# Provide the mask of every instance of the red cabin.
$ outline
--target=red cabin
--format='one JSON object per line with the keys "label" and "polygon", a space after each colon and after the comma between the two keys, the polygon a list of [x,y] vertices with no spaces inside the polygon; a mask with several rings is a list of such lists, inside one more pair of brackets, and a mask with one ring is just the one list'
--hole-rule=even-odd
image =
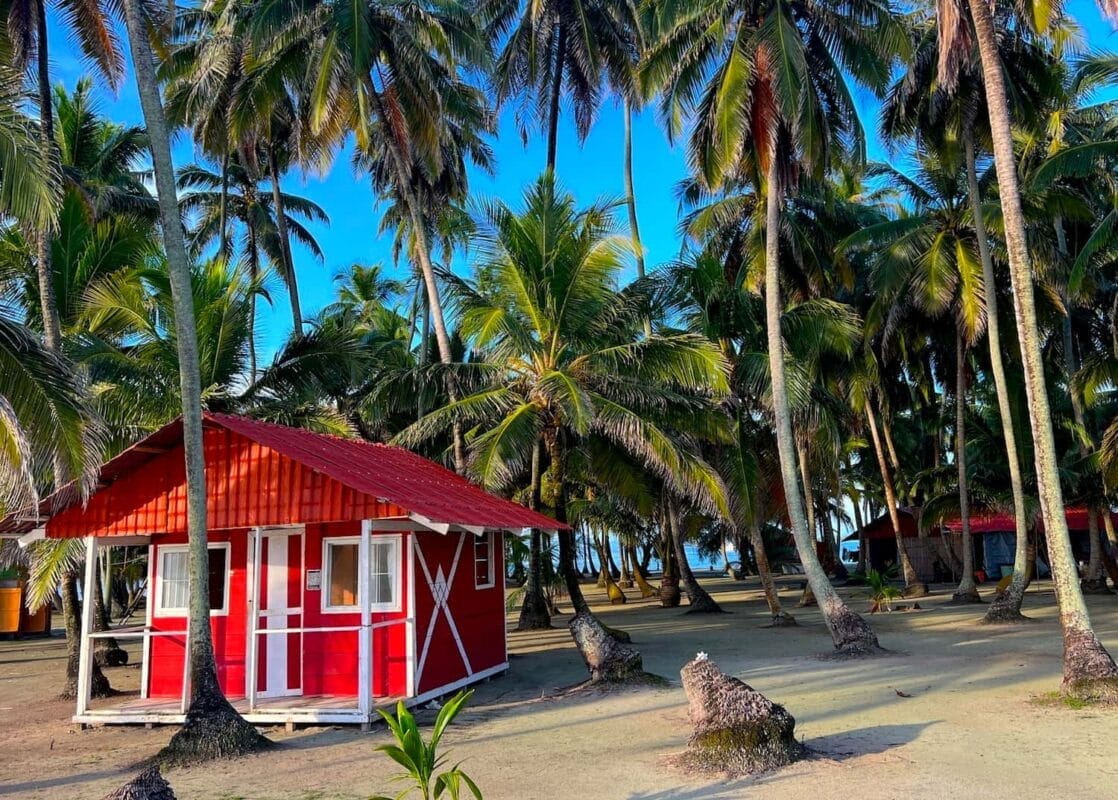
{"label": "red cabin", "polygon": [[[433,698],[507,670],[503,534],[530,528],[556,531],[561,524],[512,502],[492,496],[449,470],[400,448],[328,436],[239,417],[207,413],[204,419],[210,579],[211,626],[221,688],[248,720],[260,723],[369,723],[378,706]],[[185,473],[181,421],[173,422],[104,465],[97,490],[82,507],[71,488],[43,503],[52,513],[31,536],[87,538],[87,565],[102,546],[148,544],[147,622],[138,628],[115,629],[107,636],[142,639],[143,655],[140,695],[103,707],[90,707],[88,682],[92,638],[91,612],[83,619],[82,670],[75,721],[86,723],[181,722],[190,695],[186,672],[188,594]],[[86,596],[93,588],[87,571]]]}

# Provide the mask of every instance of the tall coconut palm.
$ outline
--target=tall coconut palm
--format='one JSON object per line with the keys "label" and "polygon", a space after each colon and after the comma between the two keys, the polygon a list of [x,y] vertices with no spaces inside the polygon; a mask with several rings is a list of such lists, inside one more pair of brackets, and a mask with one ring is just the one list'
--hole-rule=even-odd
{"label": "tall coconut palm", "polygon": [[[878,250],[874,280],[878,303],[886,310],[871,315],[891,318],[887,330],[906,312],[935,317],[953,312],[961,348],[957,353],[955,458],[962,525],[963,575],[954,597],[959,601],[974,601],[979,598],[974,580],[974,551],[969,522],[965,451],[965,352],[985,329],[988,290],[982,279],[979,251],[971,219],[970,193],[960,148],[946,141],[936,147],[926,144],[916,161],[919,168],[913,178],[883,164],[874,171],[902,189],[912,210],[897,218],[867,227],[844,241],[844,248],[868,246]],[[879,456],[887,491],[891,491],[883,454]],[[870,425],[871,435],[877,440],[876,426]]]}
{"label": "tall coconut palm", "polygon": [[[997,46],[997,35],[992,8],[982,0],[969,0],[968,5],[981,61],[1005,233],[1006,243],[1034,446],[1034,456],[1041,507],[1049,543],[1049,551],[1064,638],[1064,659],[1063,692],[1078,697],[1118,701],[1118,666],[1094,633],[1078,581],[1078,576],[1067,527],[1042,356],[1033,283],[1018,176],[1006,83]],[[958,37],[959,26],[947,24],[951,17],[961,17],[961,6],[953,0],[947,0],[948,13],[940,12],[941,37]],[[950,49],[950,40],[941,39],[941,50]]]}
{"label": "tall coconut palm", "polygon": [[638,54],[639,26],[637,5],[629,0],[545,0],[541,2],[514,0],[482,0],[480,10],[489,40],[502,43],[491,77],[499,106],[512,99],[519,100],[517,119],[522,135],[526,140],[529,130],[537,126],[545,128],[547,145],[546,168],[555,172],[559,121],[564,93],[568,95],[579,141],[586,139],[601,103],[605,80],[625,98],[634,97],[632,64]]}
{"label": "tall coconut palm", "polygon": [[149,17],[153,9],[136,0],[125,0],[123,8],[137,88],[150,143],[168,275],[173,300],[186,469],[189,558],[189,635],[191,644],[187,660],[192,695],[183,726],[173,737],[163,754],[166,758],[187,761],[245,753],[259,748],[267,741],[237,713],[223,695],[218,681],[209,612],[206,488],[203,440],[199,356],[191,284],[191,270],[177,197],[169,128],[165,118],[149,35],[163,26],[163,21]]}
{"label": "tall coconut palm", "polygon": [[[487,205],[481,222],[484,286],[459,285],[464,333],[489,356],[491,383],[427,415],[399,437],[409,445],[449,428],[454,419],[478,431],[471,442],[471,473],[489,487],[507,486],[526,471],[538,441],[547,460],[548,507],[565,523],[571,483],[581,476],[596,476],[597,481],[629,485],[634,473],[615,456],[627,453],[683,495],[710,506],[724,499],[723,487],[712,469],[673,435],[670,428],[710,427],[708,394],[725,392],[726,380],[720,355],[706,340],[693,334],[668,332],[645,340],[639,335],[639,320],[648,298],[644,292],[618,291],[617,281],[625,265],[628,239],[617,234],[608,203],[599,203],[580,210],[548,172],[526,191],[523,210],[518,213],[501,203]],[[559,534],[559,563],[576,614],[590,614],[576,572],[574,531]]]}
{"label": "tall coconut palm", "polygon": [[[431,253],[423,201],[412,185],[413,172],[417,163],[432,177],[442,172],[443,119],[453,117],[456,88],[466,70],[486,64],[490,54],[472,10],[458,3],[430,3],[423,0],[396,2],[369,0],[356,4],[331,0],[302,6],[282,4],[254,18],[252,41],[263,50],[273,41],[272,60],[301,70],[299,81],[309,76],[313,89],[306,100],[310,131],[324,142],[339,140],[354,131],[359,149],[368,153],[376,130],[380,130],[395,190],[411,218],[415,252],[427,292],[428,306],[441,361],[447,365],[455,360]],[[465,470],[464,450],[457,448],[456,468]],[[280,58],[275,49],[295,53],[291,58]]]}
{"label": "tall coconut palm", "polygon": [[672,131],[678,131],[686,117],[695,117],[688,146],[699,178],[710,188],[721,186],[727,175],[747,174],[765,198],[765,298],[773,413],[790,524],[809,583],[822,608],[836,648],[854,651],[876,649],[877,640],[867,624],[844,604],[830,584],[816,556],[812,532],[807,529],[789,401],[781,323],[780,229],[786,192],[794,187],[798,169],[821,175],[835,154],[832,142],[845,135],[855,142],[854,157],[864,152],[861,127],[847,85],[845,71],[872,89],[883,89],[893,55],[906,46],[906,37],[888,5],[868,0],[843,5],[841,11],[826,5],[819,8],[776,0],[748,9],[720,0],[708,0],[699,5],[666,6],[675,14],[658,26],[659,38],[647,51],[641,77],[648,90],[663,87],[661,109]]}
{"label": "tall coconut palm", "polygon": [[[22,71],[34,62],[40,123],[39,130],[41,158],[53,171],[58,170],[58,153],[55,142],[47,16],[47,0],[11,0],[7,5],[6,38],[12,46],[13,66]],[[62,0],[58,7],[72,28],[83,55],[95,64],[105,79],[113,86],[118,85],[122,74],[123,62],[108,6],[100,2],[78,2]],[[37,259],[45,345],[56,352],[61,346],[61,330],[54,304],[50,244],[51,230],[48,225],[38,228]],[[59,476],[57,480],[65,481],[69,476]]]}
{"label": "tall coconut palm", "polygon": [[[962,143],[967,179],[967,197],[985,286],[986,332],[991,376],[994,383],[1006,451],[1015,520],[1016,547],[1013,577],[1005,592],[996,598],[983,619],[991,623],[1019,620],[1028,569],[1028,516],[1016,429],[1011,413],[1010,387],[1007,381],[995,269],[986,222],[988,213],[984,207],[985,182],[979,178],[978,159],[988,136],[983,120],[985,100],[977,54],[967,55],[962,49],[954,54],[953,79],[945,85],[939,79],[939,27],[931,21],[916,31],[917,42],[906,72],[892,87],[882,112],[882,131],[890,139],[914,138],[920,142],[951,140]],[[1018,115],[1034,116],[1050,90],[1050,55],[1026,37],[1009,35],[999,38],[1002,60],[1020,78],[1011,97]]]}

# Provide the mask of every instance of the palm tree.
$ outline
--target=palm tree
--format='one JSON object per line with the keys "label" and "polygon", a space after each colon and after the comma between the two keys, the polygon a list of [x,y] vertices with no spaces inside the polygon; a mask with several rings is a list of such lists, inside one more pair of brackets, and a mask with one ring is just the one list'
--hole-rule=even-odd
{"label": "palm tree", "polygon": [[[454,101],[461,97],[459,73],[487,62],[488,47],[469,9],[457,3],[428,3],[424,1],[343,3],[336,1],[312,4],[306,9],[285,8],[282,13],[261,14],[253,21],[252,42],[279,64],[296,64],[305,52],[306,71],[298,76],[301,81],[309,74],[313,90],[307,100],[310,131],[324,143],[339,140],[353,130],[360,151],[369,152],[375,129],[381,133],[395,191],[410,217],[414,248],[427,291],[429,309],[442,363],[451,364],[454,358],[431,254],[423,199],[413,186],[414,169],[418,163],[429,178],[442,172],[444,119],[455,117]],[[270,43],[297,54],[284,60]],[[457,469],[464,470],[463,454],[459,453]]]}
{"label": "palm tree", "polygon": [[[322,263],[325,257],[310,227],[312,223],[329,224],[329,218],[324,209],[309,199],[281,191],[278,196],[273,190],[274,182],[262,180],[257,171],[238,154],[226,158],[220,175],[197,163],[180,168],[176,184],[184,193],[180,199],[180,208],[193,218],[187,234],[191,253],[198,257],[216,242],[218,252],[231,259],[238,256],[247,261],[249,279],[263,280],[263,259],[288,288],[293,318],[301,320],[297,294],[291,294],[285,243],[293,239],[305,247],[318,262]],[[255,380],[257,365],[254,336],[250,338],[250,374]],[[255,294],[252,299],[252,318],[255,331]],[[240,231],[235,240],[229,233],[234,230]],[[293,328],[299,334],[302,326],[296,324]]]}
{"label": "palm tree", "polygon": [[[1010,403],[1010,389],[1006,375],[995,269],[985,222],[987,214],[983,205],[984,181],[980,181],[977,162],[980,141],[987,137],[981,126],[985,96],[976,58],[960,59],[953,71],[953,87],[939,82],[938,67],[940,47],[938,26],[930,24],[916,31],[917,43],[906,74],[893,85],[882,113],[882,129],[888,139],[916,137],[919,141],[950,139],[962,143],[967,179],[967,196],[981,267],[985,298],[986,333],[990,365],[1007,456],[1016,532],[1016,548],[1013,578],[1004,593],[995,599],[983,620],[993,623],[1019,620],[1028,569],[1028,540],[1026,503],[1020,455]],[[1044,50],[1020,35],[1008,35],[999,40],[1003,61],[1012,64],[1013,72],[1022,77],[1013,95],[1017,115],[1033,116],[1046,94],[1051,60]]]}
{"label": "palm tree", "polygon": [[[1079,584],[1066,521],[1042,355],[1033,284],[1017,170],[1009,105],[992,10],[983,0],[970,0],[968,4],[981,60],[1008,257],[1033,440],[1038,485],[1064,639],[1064,693],[1090,699],[1118,700],[1118,666],[1094,633]],[[941,13],[941,51],[950,49],[943,36],[958,36],[958,27],[948,27]],[[957,13],[960,6],[953,1],[950,5]]]}
{"label": "palm tree", "polygon": [[206,490],[203,442],[199,354],[191,286],[191,272],[176,190],[169,131],[162,104],[148,33],[162,25],[162,21],[148,16],[152,9],[135,0],[124,0],[123,9],[137,87],[149,139],[174,313],[186,467],[190,597],[189,620],[190,651],[188,655],[191,698],[183,726],[173,737],[162,755],[167,758],[185,761],[232,755],[259,749],[267,741],[235,711],[223,695],[219,686],[209,616]]}
{"label": "palm tree", "polygon": [[31,121],[21,110],[22,99],[20,74],[15,70],[0,64],[0,211],[35,229],[49,228],[53,223],[59,197],[60,177],[56,162],[46,157],[37,143],[37,134]]}
{"label": "palm tree", "polygon": [[893,54],[905,46],[905,35],[888,6],[871,0],[844,5],[841,13],[815,13],[814,8],[775,0],[750,10],[722,0],[708,0],[700,6],[679,7],[679,16],[660,25],[660,39],[648,49],[642,71],[646,88],[664,87],[661,109],[673,132],[690,111],[695,118],[688,145],[699,179],[711,189],[721,186],[729,175],[748,175],[765,199],[765,273],[766,327],[778,450],[791,528],[811,587],[822,608],[836,648],[855,651],[876,649],[877,641],[867,624],[844,604],[830,584],[814,551],[813,532],[808,530],[798,471],[781,332],[780,235],[784,199],[798,167],[820,175],[832,159],[831,143],[844,135],[855,141],[854,157],[863,152],[862,133],[843,69],[875,90],[882,88]]}
{"label": "palm tree", "polygon": [[[966,351],[985,329],[988,291],[982,277],[978,244],[971,218],[970,192],[962,155],[958,147],[945,142],[936,147],[929,144],[916,157],[918,169],[913,178],[883,164],[873,170],[903,191],[912,210],[896,218],[868,227],[848,238],[843,246],[847,248],[870,246],[879,252],[875,267],[876,302],[883,310],[870,315],[890,319],[886,329],[897,325],[897,320],[905,314],[919,314],[934,318],[951,311],[955,318],[957,334],[955,395],[956,399],[955,462],[962,531],[963,575],[954,597],[957,602],[974,602],[980,600],[974,580],[974,551],[969,522],[965,443]],[[870,430],[877,448],[887,493],[892,493],[891,480],[871,416]],[[902,556],[908,584],[909,558]],[[900,548],[902,542],[897,520],[893,519]]]}
{"label": "palm tree", "polygon": [[518,0],[483,0],[479,9],[490,41],[504,41],[493,70],[492,80],[498,106],[516,97],[519,101],[517,117],[522,136],[526,139],[530,128],[545,127],[547,139],[546,168],[555,172],[559,121],[564,92],[569,97],[579,141],[583,141],[589,133],[602,98],[603,78],[625,98],[634,97],[632,65],[637,56],[640,33],[637,5],[629,0],[548,0],[522,3]]}
{"label": "palm tree", "polygon": [[[548,172],[525,193],[523,212],[517,213],[501,203],[487,204],[481,224],[481,285],[457,284],[464,333],[488,356],[490,382],[477,391],[430,413],[398,437],[410,446],[449,428],[455,420],[476,431],[470,443],[470,473],[490,488],[508,488],[527,470],[537,443],[547,460],[544,502],[562,523],[568,520],[568,500],[573,482],[598,482],[624,494],[638,490],[628,459],[635,459],[685,497],[710,507],[723,500],[722,484],[712,470],[672,432],[715,427],[706,413],[709,392],[724,393],[727,384],[720,355],[702,338],[692,334],[668,332],[642,340],[637,332],[648,297],[636,287],[618,292],[616,283],[628,252],[627,239],[616,235],[609,204],[599,203],[578,211],[571,196],[559,190]],[[574,531],[559,534],[559,563],[576,615],[589,615],[575,563]]]}
{"label": "palm tree", "polygon": [[[13,66],[22,72],[34,61],[36,69],[37,95],[40,119],[39,132],[41,160],[56,171],[59,163],[55,140],[51,82],[46,0],[12,0],[7,7],[6,37],[12,45]],[[118,43],[107,9],[99,2],[77,2],[62,0],[60,7],[74,32],[83,55],[96,65],[107,82],[114,87],[119,84],[123,65]],[[47,348],[56,351],[61,347],[61,332],[53,294],[52,268],[50,261],[50,226],[43,226],[38,229],[37,265],[39,274],[39,294],[44,325],[44,338]],[[58,482],[65,481],[69,476],[55,476]]]}

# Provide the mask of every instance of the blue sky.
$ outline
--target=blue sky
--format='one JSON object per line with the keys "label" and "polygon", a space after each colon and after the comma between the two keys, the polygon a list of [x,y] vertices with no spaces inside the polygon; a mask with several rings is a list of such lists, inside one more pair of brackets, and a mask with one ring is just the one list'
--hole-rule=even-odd
{"label": "blue sky", "polygon": [[[347,151],[340,156],[330,173],[323,177],[293,173],[286,178],[285,190],[311,198],[326,210],[331,220],[330,226],[311,226],[325,254],[325,263],[320,264],[298,246],[294,253],[305,317],[310,317],[334,297],[333,275],[353,262],[391,264],[391,239],[377,236],[379,213],[367,180],[353,176]],[[634,121],[634,175],[640,225],[649,265],[657,265],[673,258],[680,247],[676,233],[677,208],[674,187],[686,173],[685,155],[681,146],[671,147],[652,110],[647,110]],[[568,117],[561,126],[557,170],[561,182],[583,202],[602,197],[620,197],[623,191],[621,157],[623,140],[621,110],[607,100],[587,141],[580,147]],[[524,188],[541,173],[545,160],[543,136],[535,136],[524,146],[509,112],[501,116],[498,139],[494,143],[498,171],[494,178],[481,173],[472,176],[472,190],[478,195],[502,198],[515,204]],[[273,307],[262,306],[258,326],[262,354],[269,357],[291,331],[290,309],[281,288],[275,286]],[[1067,9],[1082,24],[1091,48],[1118,50],[1118,35],[1099,13],[1093,0],[1071,0]],[[72,88],[78,77],[88,71],[62,29],[51,25],[52,79]],[[102,112],[119,122],[143,123],[130,71],[118,93],[99,85],[98,90]],[[858,100],[871,140],[871,158],[886,157],[872,130],[876,114],[872,97],[861,95]],[[173,149],[176,167],[195,160],[192,144],[187,136],[180,136]],[[398,269],[402,278],[407,266]]]}

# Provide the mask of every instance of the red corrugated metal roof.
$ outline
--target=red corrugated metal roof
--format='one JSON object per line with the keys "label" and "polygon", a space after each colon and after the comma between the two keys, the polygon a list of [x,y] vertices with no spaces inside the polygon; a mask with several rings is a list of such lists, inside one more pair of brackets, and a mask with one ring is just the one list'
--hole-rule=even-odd
{"label": "red corrugated metal roof", "polygon": [[206,419],[283,454],[320,472],[357,491],[383,499],[435,522],[492,527],[557,529],[568,527],[516,503],[495,496],[440,465],[402,448],[354,439],[346,439],[258,421],[243,417],[208,413]]}
{"label": "red corrugated metal roof", "polygon": [[[446,468],[402,448],[321,434],[258,421],[243,417],[206,412],[203,417],[208,425],[217,425],[275,451],[358,492],[401,507],[432,522],[498,528],[568,528],[554,520],[518,504],[493,495]],[[119,454],[102,467],[98,484],[104,487],[137,470],[157,456],[180,444],[182,437],[181,420],[176,420]],[[40,504],[39,516],[45,519],[79,503],[81,498],[72,484],[51,495]],[[27,533],[42,521],[13,515],[0,520],[0,532]]]}

